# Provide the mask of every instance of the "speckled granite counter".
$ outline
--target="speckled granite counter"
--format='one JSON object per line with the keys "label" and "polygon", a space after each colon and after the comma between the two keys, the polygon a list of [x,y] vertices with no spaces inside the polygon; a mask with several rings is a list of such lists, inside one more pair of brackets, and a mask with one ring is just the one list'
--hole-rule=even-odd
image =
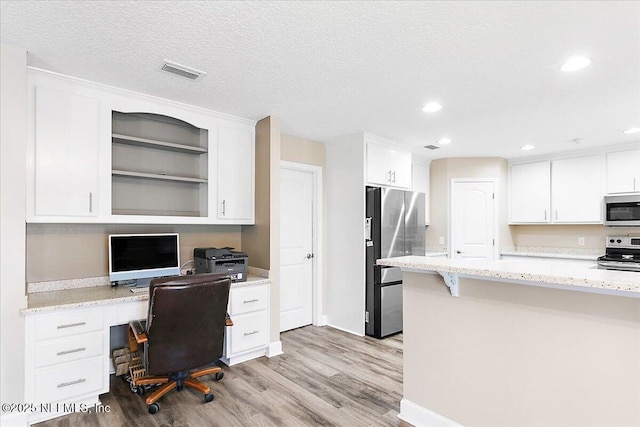
{"label": "speckled granite counter", "polygon": [[[117,287],[107,286],[93,286],[78,288],[32,293],[28,294],[28,299],[27,308],[21,310],[22,314],[34,313],[86,307],[136,301],[148,300],[148,292],[133,293],[130,288],[121,286]],[[232,283],[232,288],[260,284],[269,283],[270,279],[257,276],[249,275],[247,282],[242,282]]]}
{"label": "speckled granite counter", "polygon": [[576,265],[566,264],[552,264],[544,262],[509,260],[492,261],[476,260],[459,260],[413,256],[402,257],[378,260],[378,264],[400,267],[403,271],[424,272],[433,272],[458,275],[462,277],[481,278],[503,281],[512,281],[516,283],[543,286],[573,290],[612,294],[631,297],[640,298],[640,273],[608,270],[603,270]]}

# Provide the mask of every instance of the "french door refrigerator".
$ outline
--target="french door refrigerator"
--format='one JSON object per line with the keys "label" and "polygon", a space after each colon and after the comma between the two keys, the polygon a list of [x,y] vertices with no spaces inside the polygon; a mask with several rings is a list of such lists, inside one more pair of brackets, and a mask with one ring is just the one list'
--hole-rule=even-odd
{"label": "french door refrigerator", "polygon": [[366,238],[366,297],[365,330],[366,335],[381,338],[402,331],[402,274],[399,268],[375,265],[378,259],[412,255],[425,255],[425,193],[375,187],[366,187],[366,216],[365,220]]}

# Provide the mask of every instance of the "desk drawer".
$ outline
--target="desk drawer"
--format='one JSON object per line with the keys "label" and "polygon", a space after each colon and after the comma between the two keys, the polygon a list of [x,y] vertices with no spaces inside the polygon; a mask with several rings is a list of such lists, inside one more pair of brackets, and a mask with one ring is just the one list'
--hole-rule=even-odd
{"label": "desk drawer", "polygon": [[234,325],[227,330],[227,333],[230,333],[230,353],[234,354],[256,348],[266,346],[268,337],[268,322],[266,316],[266,311],[248,315],[245,317],[234,319]]}
{"label": "desk drawer", "polygon": [[104,385],[103,383],[105,366],[104,365],[105,358],[101,356],[100,357],[69,363],[60,366],[55,368],[46,368],[36,371],[35,378],[34,397],[36,402],[41,403],[55,402],[67,399],[87,393],[96,392],[96,394],[103,392]]}
{"label": "desk drawer", "polygon": [[35,340],[41,340],[69,336],[83,333],[103,330],[104,326],[104,318],[102,309],[94,309],[88,310],[80,310],[66,311],[59,314],[38,316],[35,320]]}
{"label": "desk drawer", "polygon": [[144,301],[131,303],[124,305],[120,305],[116,307],[115,312],[115,316],[116,324],[127,324],[131,321],[145,319],[147,318],[148,301]]}
{"label": "desk drawer", "polygon": [[101,331],[96,333],[86,334],[64,338],[58,340],[48,341],[36,345],[35,358],[35,366],[38,368],[61,363],[103,355],[104,351],[104,335]]}
{"label": "desk drawer", "polygon": [[238,287],[231,289],[230,295],[229,310],[231,316],[265,309],[267,305],[267,287],[263,285],[257,286]]}

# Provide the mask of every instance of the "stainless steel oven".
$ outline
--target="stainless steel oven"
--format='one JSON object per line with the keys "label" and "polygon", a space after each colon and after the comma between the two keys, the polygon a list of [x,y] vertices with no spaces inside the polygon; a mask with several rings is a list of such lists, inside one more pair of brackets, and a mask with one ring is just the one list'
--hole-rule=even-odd
{"label": "stainless steel oven", "polygon": [[608,269],[640,272],[640,237],[624,236],[607,236],[606,241],[606,252],[604,256],[598,258],[598,268],[603,269]]}
{"label": "stainless steel oven", "polygon": [[613,226],[636,227],[640,226],[640,194],[633,194],[631,195],[627,195],[605,196],[604,200],[605,212],[605,226]]}

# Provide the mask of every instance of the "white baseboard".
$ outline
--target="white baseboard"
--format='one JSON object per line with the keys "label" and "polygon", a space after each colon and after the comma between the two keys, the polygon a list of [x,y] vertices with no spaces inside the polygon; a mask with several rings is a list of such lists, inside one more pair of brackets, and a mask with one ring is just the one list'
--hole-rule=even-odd
{"label": "white baseboard", "polygon": [[404,398],[400,401],[400,414],[397,416],[404,421],[409,423],[417,427],[463,427],[462,425],[441,415],[427,409]]}
{"label": "white baseboard", "polygon": [[321,327],[323,326],[327,326],[328,319],[326,315],[322,315],[320,316],[319,317],[317,323],[315,326]]}
{"label": "white baseboard", "polygon": [[276,356],[283,354],[282,343],[281,341],[277,341],[269,344],[267,351],[266,356],[270,358]]}
{"label": "white baseboard", "polygon": [[29,425],[27,414],[26,412],[16,412],[14,413],[3,413],[0,417],[0,424],[4,427],[25,427]]}
{"label": "white baseboard", "polygon": [[328,326],[338,330],[352,334],[358,336],[362,337],[365,335],[362,333],[356,332],[344,328],[329,324],[326,324],[326,326]]}

